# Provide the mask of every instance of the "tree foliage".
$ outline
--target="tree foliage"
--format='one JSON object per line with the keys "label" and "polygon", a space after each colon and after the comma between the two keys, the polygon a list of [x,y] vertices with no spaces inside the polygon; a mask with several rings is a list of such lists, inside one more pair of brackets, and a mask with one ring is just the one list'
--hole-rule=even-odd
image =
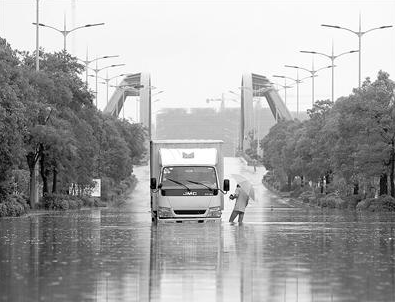
{"label": "tree foliage", "polygon": [[0,204],[11,192],[10,181],[13,169],[29,169],[31,177],[35,166],[38,163],[43,193],[67,192],[71,185],[76,185],[81,193],[84,188],[91,186],[93,178],[102,177],[110,178],[114,183],[118,183],[131,175],[133,165],[141,159],[145,152],[146,129],[138,125],[131,124],[127,121],[104,115],[94,107],[92,93],[81,79],[84,68],[77,60],[65,51],[56,53],[40,53],[40,72],[35,71],[35,54],[13,50],[5,40],[0,38]]}
{"label": "tree foliage", "polygon": [[395,153],[394,143],[395,135],[394,91],[395,85],[386,72],[380,71],[374,83],[368,77],[360,89],[354,89],[353,93],[348,96],[339,98],[334,104],[328,100],[317,101],[308,113],[310,118],[302,122],[295,121],[281,122],[274,126],[262,141],[264,153],[264,162],[267,168],[276,171],[278,175],[286,175],[293,178],[295,175],[317,184],[323,183],[324,178],[328,184],[333,178],[347,184],[348,192],[356,192],[361,187],[366,194],[372,187],[378,189],[380,194],[385,194],[390,187],[391,196],[395,195],[394,181]]}

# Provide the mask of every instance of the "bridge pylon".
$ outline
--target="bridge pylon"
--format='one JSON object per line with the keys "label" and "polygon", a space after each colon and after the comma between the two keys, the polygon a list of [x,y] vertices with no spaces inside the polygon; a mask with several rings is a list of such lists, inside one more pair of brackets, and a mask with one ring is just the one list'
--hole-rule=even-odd
{"label": "bridge pylon", "polygon": [[125,100],[129,96],[139,96],[140,98],[139,102],[140,102],[139,116],[140,118],[139,122],[142,123],[151,133],[151,118],[150,114],[151,110],[151,90],[152,88],[151,83],[150,74],[146,72],[140,72],[142,73],[131,74],[127,75],[116,88],[108,103],[102,112],[118,117],[124,105]]}
{"label": "bridge pylon", "polygon": [[253,105],[253,101],[254,97],[265,97],[265,98],[276,121],[283,120],[292,120],[291,114],[277,91],[273,85],[265,76],[252,73],[246,73],[242,75],[241,90],[241,111],[239,143],[239,149],[244,152],[248,147],[249,144],[248,139],[248,135],[250,131],[254,131],[253,114],[254,110]]}

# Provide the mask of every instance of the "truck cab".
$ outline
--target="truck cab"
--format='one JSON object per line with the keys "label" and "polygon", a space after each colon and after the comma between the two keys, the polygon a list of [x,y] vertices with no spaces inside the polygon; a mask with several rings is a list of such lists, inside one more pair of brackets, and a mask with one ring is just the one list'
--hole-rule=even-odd
{"label": "truck cab", "polygon": [[229,180],[223,180],[223,172],[222,141],[157,141],[151,143],[151,211],[153,220],[171,220],[175,221],[192,220],[204,221],[205,220],[220,220],[224,204],[224,199],[223,195],[229,190]]}

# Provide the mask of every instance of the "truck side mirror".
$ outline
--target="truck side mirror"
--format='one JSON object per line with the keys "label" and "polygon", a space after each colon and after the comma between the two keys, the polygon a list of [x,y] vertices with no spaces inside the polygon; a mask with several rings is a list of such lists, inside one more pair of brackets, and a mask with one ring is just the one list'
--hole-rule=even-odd
{"label": "truck side mirror", "polygon": [[224,179],[223,188],[224,191],[228,192],[230,189],[230,184],[229,179]]}
{"label": "truck side mirror", "polygon": [[151,178],[150,181],[150,189],[155,190],[157,187],[157,183],[156,178]]}

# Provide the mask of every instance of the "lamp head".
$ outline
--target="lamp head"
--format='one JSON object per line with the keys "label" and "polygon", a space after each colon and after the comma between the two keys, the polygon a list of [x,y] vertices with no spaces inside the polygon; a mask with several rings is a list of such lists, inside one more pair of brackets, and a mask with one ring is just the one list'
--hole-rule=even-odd
{"label": "lamp head", "polygon": [[83,27],[90,27],[95,26],[104,25],[104,23],[98,23],[94,24],[88,24]]}
{"label": "lamp head", "polygon": [[335,25],[334,25],[320,24],[322,25],[320,26],[327,27],[340,29],[342,27]]}

